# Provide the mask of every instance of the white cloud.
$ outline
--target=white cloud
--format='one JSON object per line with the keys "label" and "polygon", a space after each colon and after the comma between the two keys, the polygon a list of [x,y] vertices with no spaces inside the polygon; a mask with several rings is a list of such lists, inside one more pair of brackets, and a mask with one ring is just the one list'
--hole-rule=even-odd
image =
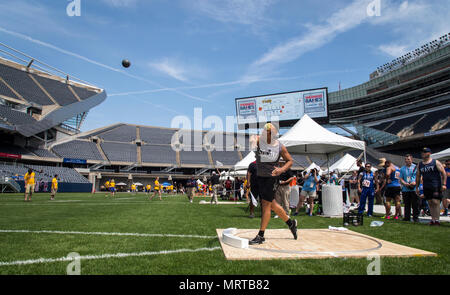
{"label": "white cloud", "polygon": [[396,37],[396,41],[379,45],[377,49],[379,52],[393,58],[398,57],[418,47],[447,33],[450,27],[450,19],[447,14],[450,8],[450,2],[446,1],[416,1],[414,2],[404,1],[399,5],[395,5],[392,0],[386,1],[385,6],[380,17],[372,20],[372,25],[384,25],[390,28],[390,33]]}
{"label": "white cloud", "polygon": [[227,23],[234,23],[248,25],[253,25],[263,21],[267,23],[267,19],[264,16],[268,7],[273,4],[276,0],[189,0],[189,5],[190,5],[199,12],[217,21]]}
{"label": "white cloud", "polygon": [[294,38],[273,48],[266,53],[252,64],[246,76],[251,77],[265,75],[275,69],[278,65],[290,62],[297,59],[305,53],[320,47],[334,39],[338,34],[349,30],[359,25],[367,18],[366,9],[368,1],[363,0],[357,0],[349,5],[339,10],[330,16],[325,23],[317,25],[315,24],[308,24],[308,33]]}
{"label": "white cloud", "polygon": [[167,59],[169,58],[165,58],[157,62],[149,63],[150,67],[175,79],[181,81],[185,82],[189,79],[186,76],[186,69],[172,60]]}
{"label": "white cloud", "polygon": [[149,63],[150,68],[158,72],[173,78],[179,81],[188,82],[193,79],[203,79],[207,77],[208,69],[204,68],[193,62],[186,61],[182,61],[178,58],[170,58],[166,57]]}
{"label": "white cloud", "polygon": [[411,4],[407,1],[399,2],[392,0],[381,0],[381,16],[368,17],[367,12],[367,5],[372,1],[366,0],[355,0],[350,4],[340,9],[327,18],[322,24],[306,24],[307,32],[274,47],[252,63],[244,77],[262,77],[274,72],[279,66],[296,60],[306,53],[321,47],[335,39],[338,35],[355,28],[365,23],[375,26],[385,26],[389,35],[393,34],[398,38],[395,43],[382,44],[377,47],[378,51],[389,56],[397,56],[423,43],[446,33],[450,25],[450,18],[448,18],[448,12],[450,8],[450,1],[430,1],[418,0]]}
{"label": "white cloud", "polygon": [[386,44],[378,46],[378,49],[383,53],[394,58],[401,56],[408,52],[407,46],[406,45],[390,44]]}

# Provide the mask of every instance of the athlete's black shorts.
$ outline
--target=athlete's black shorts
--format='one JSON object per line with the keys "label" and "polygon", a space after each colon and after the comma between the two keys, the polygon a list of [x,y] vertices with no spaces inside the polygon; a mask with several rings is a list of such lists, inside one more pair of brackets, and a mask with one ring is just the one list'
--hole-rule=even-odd
{"label": "athlete's black shorts", "polygon": [[424,196],[426,200],[436,199],[441,200],[442,198],[442,192],[440,187],[424,187],[423,190]]}
{"label": "athlete's black shorts", "polygon": [[272,202],[274,199],[278,184],[278,178],[274,177],[259,177],[258,175],[258,190],[260,198],[269,202]]}
{"label": "athlete's black shorts", "polygon": [[402,187],[387,187],[385,193],[385,197],[387,198],[394,199],[395,197],[400,196],[401,188]]}

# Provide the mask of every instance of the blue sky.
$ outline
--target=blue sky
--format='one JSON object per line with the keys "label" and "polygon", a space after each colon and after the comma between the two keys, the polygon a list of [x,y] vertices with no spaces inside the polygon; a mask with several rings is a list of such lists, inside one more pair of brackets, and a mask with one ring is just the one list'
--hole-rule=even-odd
{"label": "blue sky", "polygon": [[[81,0],[81,16],[68,17],[66,7],[71,1],[59,0],[13,0],[0,2],[0,41],[48,63],[84,80],[106,89],[108,97],[104,103],[91,110],[82,130],[88,130],[119,122],[170,127],[172,119],[179,114],[193,117],[194,106],[202,108],[204,117],[212,115],[223,117],[235,115],[234,98],[327,86],[331,92],[337,90],[340,81],[342,89],[368,81],[369,74],[379,66],[398,56],[448,32],[450,28],[449,10],[450,1],[411,1],[381,0],[380,16],[368,17],[366,10],[369,0],[303,0]],[[133,65],[127,69],[121,67],[122,58],[128,58]]]}

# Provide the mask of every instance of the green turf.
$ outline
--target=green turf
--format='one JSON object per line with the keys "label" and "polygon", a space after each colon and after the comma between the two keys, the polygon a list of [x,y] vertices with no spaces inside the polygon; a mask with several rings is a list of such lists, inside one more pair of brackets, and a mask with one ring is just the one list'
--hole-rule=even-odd
{"label": "green turf", "polygon": [[[0,230],[43,230],[172,234],[216,236],[216,228],[236,227],[241,228],[259,228],[259,218],[249,219],[245,211],[246,205],[225,205],[211,206],[198,204],[199,200],[205,198],[195,198],[194,204],[188,204],[186,196],[175,196],[163,197],[163,202],[156,199],[150,202],[144,194],[133,195],[124,193],[119,195],[113,200],[102,194],[57,194],[57,202],[50,202],[48,194],[35,194],[32,203],[25,203],[21,194],[0,194]],[[139,257],[111,258],[81,261],[81,274],[292,274],[366,274],[366,269],[370,261],[363,259],[346,259],[342,258],[303,260],[239,261],[227,261],[220,249],[209,252],[183,253]],[[184,249],[209,248],[220,246],[217,238],[202,239],[194,238],[107,236],[70,234],[64,235],[28,233],[0,233],[0,262],[6,262],[42,258],[57,258],[66,256],[71,252],[77,252],[81,255],[92,255]],[[450,274],[450,224],[444,224],[440,227],[430,227],[424,224],[415,224],[398,221],[388,221],[381,227],[370,228],[369,224],[371,220],[380,220],[377,218],[365,219],[365,225],[351,228],[352,230],[396,243],[437,253],[439,257],[395,258],[381,258],[381,274]],[[55,262],[16,266],[0,266],[0,274],[65,274],[68,262]],[[343,220],[302,216],[297,217],[301,228],[326,228],[330,225],[340,227]],[[278,219],[272,219],[268,228],[285,228],[284,223]]]}

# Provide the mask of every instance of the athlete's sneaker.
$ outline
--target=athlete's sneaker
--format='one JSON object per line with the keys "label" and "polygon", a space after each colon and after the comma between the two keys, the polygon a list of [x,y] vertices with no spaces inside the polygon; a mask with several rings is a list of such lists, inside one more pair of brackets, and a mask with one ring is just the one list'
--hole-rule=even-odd
{"label": "athlete's sneaker", "polygon": [[431,221],[427,224],[430,226],[436,225],[435,224],[435,222],[433,221]]}
{"label": "athlete's sneaker", "polygon": [[293,234],[295,240],[297,240],[298,236],[297,235],[297,224],[298,224],[297,220],[293,219],[295,220],[292,220],[292,224],[293,225],[289,226],[289,230],[290,229],[292,234]]}
{"label": "athlete's sneaker", "polygon": [[252,219],[256,217],[255,216],[254,214],[250,214],[249,217],[250,218]]}
{"label": "athlete's sneaker", "polygon": [[260,236],[261,235],[257,235],[254,239],[249,241],[249,245],[256,245],[263,244],[265,242],[265,238]]}
{"label": "athlete's sneaker", "polygon": [[278,219],[279,217],[280,216],[276,215],[275,214],[274,219]]}
{"label": "athlete's sneaker", "polygon": [[399,216],[394,216],[394,220],[398,220],[399,218]]}
{"label": "athlete's sneaker", "polygon": [[388,216],[385,215],[383,218],[389,220],[391,219],[391,216],[390,215]]}
{"label": "athlete's sneaker", "polygon": [[434,224],[436,226],[440,226],[440,224],[441,226],[440,221],[435,221]]}

